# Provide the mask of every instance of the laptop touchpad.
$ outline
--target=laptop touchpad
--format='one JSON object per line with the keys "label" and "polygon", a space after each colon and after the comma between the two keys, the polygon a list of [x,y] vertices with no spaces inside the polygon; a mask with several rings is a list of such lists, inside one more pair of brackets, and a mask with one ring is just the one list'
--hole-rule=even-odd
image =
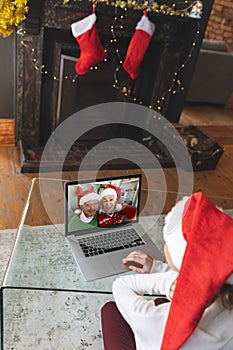
{"label": "laptop touchpad", "polygon": [[123,265],[122,259],[125,258],[125,253],[119,254],[119,253],[116,255],[112,255],[108,256],[108,258],[110,261],[115,271],[129,271],[128,267],[124,264]]}

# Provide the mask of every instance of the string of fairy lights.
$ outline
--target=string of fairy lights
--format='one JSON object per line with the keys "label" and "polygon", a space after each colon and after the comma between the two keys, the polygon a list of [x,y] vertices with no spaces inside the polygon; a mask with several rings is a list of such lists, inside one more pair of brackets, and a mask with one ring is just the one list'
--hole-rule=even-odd
{"label": "string of fairy lights", "polygon": [[[192,8],[193,0],[191,4],[190,5],[190,1],[186,0],[184,0],[184,3],[185,7],[181,9],[177,9],[177,4],[174,3],[170,6],[164,3],[160,4],[159,3],[152,0],[144,0],[146,1],[138,0],[126,0],[128,1],[120,0],[89,0],[87,1],[94,2],[95,2],[117,7],[125,10],[129,9],[140,10],[144,10],[151,11],[155,13],[159,13],[167,15],[174,16],[189,17],[190,11],[191,6]],[[63,0],[63,4],[67,4],[71,2],[79,2],[83,0]]]}
{"label": "string of fairy lights", "polygon": [[[135,103],[146,105],[144,101],[132,95],[131,89],[125,85],[121,86],[118,76],[119,71],[123,68],[123,63],[118,46],[118,40],[116,31],[125,29],[123,23],[127,15],[128,9],[132,8],[132,9],[152,11],[156,13],[160,13],[171,16],[190,17],[190,11],[196,4],[201,2],[197,0],[191,3],[186,0],[183,3],[188,5],[185,8],[177,10],[175,4],[170,6],[156,3],[157,2],[144,1],[128,0],[130,1],[110,0],[100,0],[96,1],[88,0],[97,6],[100,3],[104,3],[111,6],[114,6],[115,10],[114,17],[111,26],[110,25],[111,38],[105,46],[105,50],[107,53],[109,45],[115,45],[114,48],[116,59],[116,67],[113,73],[113,82],[112,87],[119,90],[126,98],[130,98]],[[181,71],[184,69],[191,59],[197,43],[200,32],[200,23],[197,19],[197,28],[194,40],[191,44],[191,47],[186,57],[173,74],[170,85],[160,98],[157,98],[151,102],[147,107],[161,111],[166,100],[169,94],[174,95],[184,91],[185,88],[179,76]],[[17,34],[21,37],[20,44],[29,51],[31,56],[31,61],[35,70],[39,72],[42,75],[46,75],[56,81],[59,81],[59,77],[52,74],[47,70],[44,64],[40,64],[34,47],[33,47],[25,41],[26,31],[21,28],[17,30]],[[63,78],[71,80],[74,84],[79,76],[77,74],[73,75],[65,74]],[[103,64],[98,64],[90,68],[90,75],[92,70],[98,70]],[[63,5],[65,6],[71,1],[69,0],[63,0]],[[80,2],[83,0],[72,0],[74,2]],[[108,62],[108,57],[103,60]]]}
{"label": "string of fairy lights", "polygon": [[[119,19],[120,17],[120,20],[124,20],[127,15],[127,8],[124,8],[125,14],[121,14],[119,18],[118,14],[118,7],[119,6],[115,5],[115,16],[110,29],[112,37],[112,39],[110,39],[110,43],[117,44],[117,42],[116,27]],[[117,76],[118,72],[122,67],[123,61],[120,55],[120,53],[118,47],[115,50],[116,56],[117,54],[118,64],[114,71],[114,79],[113,88],[118,89],[120,89],[118,85],[118,80]],[[127,87],[123,87],[122,89],[122,93],[126,96],[127,96]],[[121,25],[120,24],[119,29],[124,29],[123,25]]]}
{"label": "string of fairy lights", "polygon": [[200,32],[200,24],[198,20],[197,24],[197,28],[195,38],[191,45],[191,48],[183,63],[180,64],[180,65],[175,72],[174,72],[172,81],[170,86],[166,92],[165,92],[161,98],[154,101],[147,107],[152,108],[156,108],[160,112],[166,99],[168,94],[173,95],[174,95],[185,90],[185,88],[182,83],[182,82],[179,78],[179,74],[186,66],[186,65],[192,57],[194,49],[195,49],[198,39]]}
{"label": "string of fairy lights", "polygon": [[[159,111],[161,111],[164,104],[168,95],[174,95],[178,93],[183,92],[185,88],[182,83],[182,82],[179,78],[179,74],[186,66],[193,56],[193,52],[196,46],[200,32],[200,22],[196,20],[197,28],[194,39],[191,45],[191,47],[186,57],[173,74],[171,83],[169,87],[160,98],[152,101],[150,103],[147,107],[151,109],[156,109]],[[113,87],[116,89],[121,90],[121,93],[126,97],[130,96],[131,92],[126,86],[121,87],[117,84],[119,84],[119,80],[117,75],[121,68],[122,70],[123,61],[119,55],[119,51],[117,48],[116,50],[119,62],[114,72],[114,78]],[[114,23],[116,23],[118,19],[117,14],[117,8],[116,6],[114,22],[111,27],[111,30],[113,38],[112,42],[117,42],[117,36],[116,38]],[[131,96],[132,101],[141,105],[145,105],[144,100],[140,99],[135,96]],[[120,19],[125,18],[121,14]],[[123,25],[121,28],[123,29]],[[127,11],[127,9],[124,10]]]}

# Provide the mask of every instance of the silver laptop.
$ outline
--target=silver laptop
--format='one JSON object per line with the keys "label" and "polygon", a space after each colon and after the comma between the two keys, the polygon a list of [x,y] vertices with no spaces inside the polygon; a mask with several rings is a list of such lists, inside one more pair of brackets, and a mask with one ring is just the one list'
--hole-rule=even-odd
{"label": "silver laptop", "polygon": [[163,258],[161,253],[139,223],[141,184],[141,174],[134,174],[115,177],[103,178],[81,181],[69,181],[65,183],[65,235],[71,247],[73,255],[85,279],[89,281],[128,271],[128,267],[122,263],[122,259],[126,257],[129,253],[135,250],[142,250],[157,259],[162,260]]}

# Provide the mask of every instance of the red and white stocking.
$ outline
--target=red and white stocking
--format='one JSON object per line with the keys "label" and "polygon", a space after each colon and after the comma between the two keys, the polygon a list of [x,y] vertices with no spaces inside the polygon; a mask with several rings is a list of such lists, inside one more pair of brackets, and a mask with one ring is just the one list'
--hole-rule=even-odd
{"label": "red and white stocking", "polygon": [[75,70],[79,75],[83,75],[87,73],[91,66],[93,66],[101,61],[106,58],[106,53],[101,43],[96,27],[96,20],[97,18],[95,13],[92,14],[79,21],[75,22],[71,26],[72,33],[80,47],[80,56],[75,66]]}
{"label": "red and white stocking", "polygon": [[127,51],[125,60],[123,64],[123,67],[125,70],[133,80],[136,79],[140,71],[140,65],[142,61],[147,49],[149,45],[150,40],[154,33],[155,29],[155,24],[148,19],[146,11],[145,11],[141,19],[137,24],[135,31],[132,37],[129,45]]}

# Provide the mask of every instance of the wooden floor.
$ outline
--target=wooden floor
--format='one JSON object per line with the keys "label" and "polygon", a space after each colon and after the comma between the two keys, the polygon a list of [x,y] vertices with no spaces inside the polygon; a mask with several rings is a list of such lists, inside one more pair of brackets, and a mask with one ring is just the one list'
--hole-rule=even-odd
{"label": "wooden floor", "polygon": [[[233,125],[233,101],[232,102],[231,108],[220,107],[217,105],[186,103],[180,118],[180,123],[186,125],[222,125],[220,126],[227,125]],[[233,96],[232,99],[233,100]]]}
{"label": "wooden floor", "polygon": [[[215,170],[198,172],[194,172],[194,191],[200,190],[210,196],[216,196],[233,198],[233,109],[225,109],[214,106],[186,105],[180,119],[180,124],[187,125],[198,125],[207,135],[211,136],[224,147],[224,153]],[[30,186],[32,178],[38,176],[38,174],[21,174],[20,171],[17,153],[15,147],[8,147],[4,145],[0,147],[0,196],[1,200],[0,215],[0,229],[6,229],[18,227]],[[166,180],[167,189],[174,191],[177,189],[177,174],[175,169],[164,169],[164,173]],[[76,172],[66,172],[62,174],[64,179],[74,179],[78,176]],[[151,171],[150,176],[155,186],[159,189],[161,185],[159,181],[157,181],[155,172]],[[98,174],[100,177],[106,175],[106,170]],[[46,174],[46,176],[57,177],[57,174]],[[84,176],[91,177],[91,172],[87,172]],[[118,174],[123,171],[113,172]]]}

